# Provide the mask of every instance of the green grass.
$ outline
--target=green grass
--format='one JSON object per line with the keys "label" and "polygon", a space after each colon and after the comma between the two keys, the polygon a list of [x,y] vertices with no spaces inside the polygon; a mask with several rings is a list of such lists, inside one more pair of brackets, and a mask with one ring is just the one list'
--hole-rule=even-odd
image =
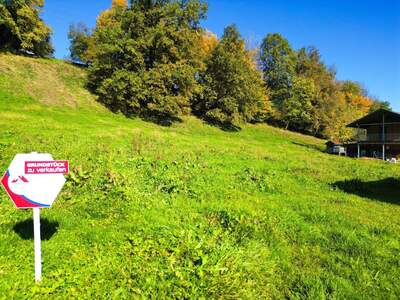
{"label": "green grass", "polygon": [[[262,125],[250,125],[235,133],[224,132],[191,117],[170,127],[164,127],[110,113],[101,107],[84,88],[84,71],[55,60],[37,60],[6,55],[0,55],[0,173],[4,172],[15,154],[35,151],[52,153],[55,159],[69,159],[73,171],[53,208],[41,211],[46,239],[43,243],[43,283],[35,285],[33,281],[33,244],[28,230],[32,211],[16,210],[4,192],[0,192],[0,299],[55,299],[139,298],[312,299],[400,299],[400,167],[381,162],[336,157],[322,153],[324,141]],[[43,84],[42,70],[52,74],[51,85]]]}

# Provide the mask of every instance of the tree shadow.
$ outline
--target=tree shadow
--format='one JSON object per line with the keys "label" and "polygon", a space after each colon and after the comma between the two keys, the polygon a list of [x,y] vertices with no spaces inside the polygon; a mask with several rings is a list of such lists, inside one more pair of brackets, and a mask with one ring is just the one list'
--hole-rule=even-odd
{"label": "tree shadow", "polygon": [[324,151],[323,147],[321,147],[316,145],[303,143],[297,142],[292,142],[292,144],[305,148],[312,150],[318,151],[320,152],[324,152]]}
{"label": "tree shadow", "polygon": [[[154,123],[155,124],[165,127],[169,127],[173,125],[175,123],[182,123],[183,121],[181,118],[167,114],[159,113],[145,113],[147,114],[143,114],[139,115],[140,118],[145,121]],[[127,115],[127,117],[133,117],[133,115]]]}
{"label": "tree shadow", "polygon": [[332,186],[341,190],[347,193],[356,195],[373,200],[389,203],[400,205],[400,180],[395,178],[386,178],[386,179],[375,181],[371,181],[367,182],[356,179],[347,180],[335,182]]}
{"label": "tree shadow", "polygon": [[[176,123],[183,123],[182,119],[176,116],[173,116],[168,114],[152,112],[141,113],[137,113],[129,111],[124,111],[119,108],[114,107],[105,103],[97,96],[97,102],[113,113],[116,114],[120,114],[124,115],[127,119],[139,118],[144,121],[153,123],[157,125],[165,127],[169,127]],[[96,95],[95,90],[87,85],[86,87],[92,94]]]}
{"label": "tree shadow", "polygon": [[[19,222],[13,227],[13,231],[21,237],[22,239],[27,240],[32,240],[34,239],[33,228],[33,219],[31,218],[24,221]],[[41,219],[40,223],[41,227],[41,240],[45,240],[46,241],[50,239],[58,230],[59,226],[59,222],[55,221],[50,221],[46,219]]]}
{"label": "tree shadow", "polygon": [[238,132],[242,130],[242,128],[229,122],[222,122],[211,118],[203,117],[203,118],[198,116],[197,117],[205,122],[210,125],[218,128],[223,131],[228,132]]}

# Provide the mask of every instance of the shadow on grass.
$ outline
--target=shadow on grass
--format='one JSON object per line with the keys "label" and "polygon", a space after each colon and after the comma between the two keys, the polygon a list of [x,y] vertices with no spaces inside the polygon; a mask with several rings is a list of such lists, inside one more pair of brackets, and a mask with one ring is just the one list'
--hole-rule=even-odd
{"label": "shadow on grass", "polygon": [[[22,239],[27,240],[33,240],[34,237],[33,232],[33,222],[32,218],[31,218],[24,221],[22,221],[16,224],[13,228],[14,232],[18,234]],[[50,221],[46,219],[41,219],[41,240],[49,240],[57,231],[59,226],[59,222],[55,221]]]}
{"label": "shadow on grass", "polygon": [[[127,112],[121,111],[120,109],[112,107],[113,106],[108,105],[101,101],[100,101],[98,97],[97,102],[99,103],[109,110],[110,111],[115,114],[121,114],[128,118],[132,119],[133,118],[139,118],[146,122],[150,122],[160,126],[167,127],[169,127],[176,123],[183,123],[183,120],[181,118],[167,114],[154,112],[141,113]],[[88,89],[94,94],[95,94],[92,89]]]}
{"label": "shadow on grass", "polygon": [[333,187],[337,188],[347,193],[356,195],[373,200],[400,205],[400,180],[395,178],[387,178],[382,180],[376,181],[365,182],[358,179],[346,180],[344,181],[334,182]]}
{"label": "shadow on grass", "polygon": [[182,119],[178,117],[160,113],[148,113],[138,116],[143,120],[149,122],[151,122],[164,127],[169,127],[173,125],[175,123],[182,123],[183,121]]}
{"label": "shadow on grass", "polygon": [[292,144],[305,148],[312,150],[313,150],[321,152],[325,152],[323,148],[316,145],[303,143],[297,142],[292,142]]}
{"label": "shadow on grass", "polygon": [[226,132],[237,132],[241,131],[242,128],[229,122],[221,122],[217,120],[210,118],[205,117],[203,118],[199,116],[196,115],[196,118],[197,117],[205,122],[210,125],[218,128]]}
{"label": "shadow on grass", "polygon": [[128,118],[134,118],[138,117],[147,122],[151,122],[161,126],[168,127],[172,126],[175,123],[181,123],[184,121],[177,116],[166,113],[148,110],[143,109],[142,108],[143,112],[135,111],[127,105],[118,105],[114,103],[107,103],[106,101],[102,101],[101,97],[96,91],[96,86],[89,81],[85,86],[87,90],[96,96],[98,102],[110,111],[115,114],[121,114]]}

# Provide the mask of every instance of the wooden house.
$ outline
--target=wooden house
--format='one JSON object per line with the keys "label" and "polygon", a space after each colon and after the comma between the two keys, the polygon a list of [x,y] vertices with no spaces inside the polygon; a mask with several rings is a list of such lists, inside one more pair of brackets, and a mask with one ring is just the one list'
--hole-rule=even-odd
{"label": "wooden house", "polygon": [[360,119],[353,122],[346,127],[357,128],[357,134],[355,140],[355,142],[346,144],[347,154],[355,157],[362,157],[362,156],[379,158],[383,159],[400,158],[400,114],[384,109],[380,109]]}

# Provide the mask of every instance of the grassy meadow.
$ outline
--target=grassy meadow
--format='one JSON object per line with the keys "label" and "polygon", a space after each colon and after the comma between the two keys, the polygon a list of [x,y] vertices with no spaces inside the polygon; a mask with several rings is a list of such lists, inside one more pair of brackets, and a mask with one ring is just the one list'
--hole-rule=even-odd
{"label": "grassy meadow", "polygon": [[129,299],[134,298],[239,299],[400,299],[400,166],[372,160],[359,160],[323,154],[324,141],[264,125],[250,125],[237,132],[225,132],[190,116],[166,128],[138,119],[130,119],[108,112],[85,89],[85,71],[61,61],[34,59],[1,54],[0,62],[0,173],[4,173],[16,153],[49,152],[56,159],[68,159],[72,168],[62,192],[51,209],[42,210],[43,249],[43,281],[35,286],[33,274],[33,243],[31,231],[31,210],[16,210],[4,191],[0,192],[0,299]]}

